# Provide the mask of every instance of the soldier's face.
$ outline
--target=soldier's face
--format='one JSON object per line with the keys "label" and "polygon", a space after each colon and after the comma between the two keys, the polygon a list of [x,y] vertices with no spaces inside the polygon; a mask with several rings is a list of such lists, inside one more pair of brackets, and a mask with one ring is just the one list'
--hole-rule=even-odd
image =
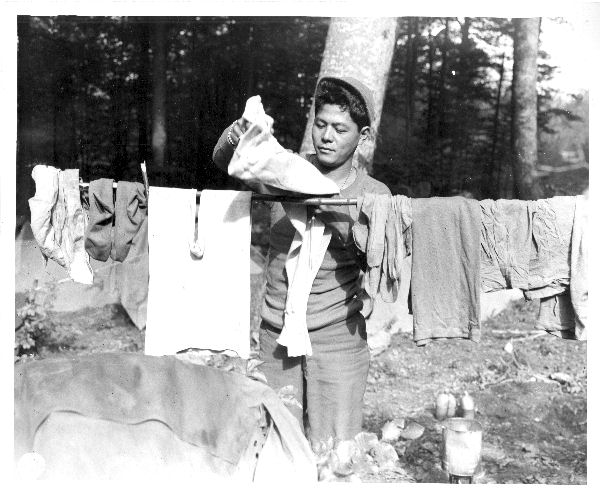
{"label": "soldier's face", "polygon": [[342,110],[339,105],[331,104],[324,104],[316,115],[312,128],[312,133],[313,143],[319,163],[325,167],[330,168],[336,168],[348,162],[352,157],[360,140],[368,131],[368,126],[360,130],[357,125],[352,119],[348,110]]}

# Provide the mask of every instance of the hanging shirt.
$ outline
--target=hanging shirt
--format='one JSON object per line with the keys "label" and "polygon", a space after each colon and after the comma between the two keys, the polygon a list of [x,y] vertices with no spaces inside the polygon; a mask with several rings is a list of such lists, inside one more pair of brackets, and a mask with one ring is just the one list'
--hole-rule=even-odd
{"label": "hanging shirt", "polygon": [[411,302],[413,314],[414,340],[419,345],[427,343],[429,339],[444,338],[468,338],[478,342],[480,338],[480,293],[481,289],[480,268],[480,238],[481,218],[480,207],[477,201],[461,197],[412,199],[412,261]]}

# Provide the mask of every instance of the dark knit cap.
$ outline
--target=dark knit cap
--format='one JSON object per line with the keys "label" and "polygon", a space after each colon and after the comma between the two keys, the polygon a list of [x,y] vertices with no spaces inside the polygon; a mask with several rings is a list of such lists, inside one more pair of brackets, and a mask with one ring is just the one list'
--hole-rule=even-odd
{"label": "dark knit cap", "polygon": [[331,81],[339,84],[345,86],[360,97],[365,105],[370,124],[372,124],[375,116],[375,110],[373,94],[371,89],[359,80],[349,76],[324,76],[318,82],[317,86],[323,81]]}

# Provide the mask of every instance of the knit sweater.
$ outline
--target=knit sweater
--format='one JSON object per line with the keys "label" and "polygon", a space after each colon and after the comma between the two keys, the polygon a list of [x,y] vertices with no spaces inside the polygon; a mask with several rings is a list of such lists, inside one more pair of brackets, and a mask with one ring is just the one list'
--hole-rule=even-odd
{"label": "knit sweater", "polygon": [[[332,237],[321,266],[312,285],[307,308],[307,325],[309,331],[318,329],[350,319],[358,314],[362,307],[362,302],[358,296],[360,289],[360,271],[364,263],[363,253],[356,247],[351,231],[352,223],[349,206],[322,206],[317,215],[332,231]],[[273,203],[271,207],[271,219],[270,242],[267,264],[266,289],[261,314],[263,320],[276,329],[283,328],[283,317],[288,283],[285,271],[285,264],[290,245],[296,231],[279,203]],[[389,189],[382,183],[374,179],[361,169],[353,183],[347,188],[341,191],[340,196],[349,198],[368,193],[390,194]],[[312,156],[306,156],[310,161]]]}

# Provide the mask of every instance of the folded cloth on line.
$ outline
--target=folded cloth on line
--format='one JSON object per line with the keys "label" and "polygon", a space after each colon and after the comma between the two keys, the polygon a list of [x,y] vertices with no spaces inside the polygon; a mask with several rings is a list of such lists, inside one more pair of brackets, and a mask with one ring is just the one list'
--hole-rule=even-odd
{"label": "folded cloth on line", "polygon": [[[562,233],[562,242],[570,240],[568,248],[562,244],[553,246],[553,252],[555,262],[546,264],[548,268],[553,267],[553,274],[557,269],[561,274],[561,286],[564,292],[542,297],[540,301],[540,307],[536,324],[536,328],[545,330],[552,334],[565,339],[582,340],[587,340],[586,324],[587,320],[587,300],[588,296],[587,277],[587,244],[586,240],[587,218],[587,197],[581,195],[574,197],[554,197],[566,204],[574,203],[574,213],[571,215],[571,208],[563,209],[562,214],[565,218],[565,222],[572,217],[572,234]],[[527,293],[532,298],[531,293],[536,294],[544,289]],[[562,287],[568,282],[568,288]],[[556,243],[556,236],[552,236]],[[565,230],[569,229],[566,223]],[[573,199],[568,201],[563,199]]]}
{"label": "folded cloth on line", "polygon": [[533,208],[532,223],[531,254],[529,262],[528,277],[528,289],[524,290],[525,299],[535,299],[563,293],[568,290],[570,279],[570,264],[571,244],[576,198],[569,196],[557,196],[552,198],[537,200],[532,203]]}
{"label": "folded cloth on line", "polygon": [[307,307],[312,285],[321,266],[332,236],[331,231],[319,219],[314,217],[308,218],[307,207],[299,204],[285,204],[284,209],[296,231],[288,252],[285,266],[288,282],[288,286],[283,319],[283,328],[277,342],[281,345],[287,347],[288,357],[312,355],[312,349],[308,332],[307,319]]}
{"label": "folded cloth on line", "polygon": [[81,204],[79,186],[79,172],[76,168],[60,171],[53,167],[42,165],[36,165],[32,171],[32,176],[36,184],[36,195],[29,200],[32,231],[44,257],[57,261],[61,266],[66,267],[70,278],[76,282],[89,285],[93,283],[93,272],[89,263],[89,258],[84,247],[84,236],[87,224],[87,216]]}
{"label": "folded cloth on line", "polygon": [[479,202],[481,213],[481,274],[482,288],[484,292],[515,288],[522,289],[529,289],[529,269],[532,247],[532,235],[533,215],[535,208],[535,201],[507,200],[503,199],[495,201],[488,199]]}
{"label": "folded cloth on line", "polygon": [[435,197],[424,199],[412,199],[412,261],[411,302],[413,314],[414,341],[419,345],[426,344],[429,340],[439,338],[468,338],[474,341],[480,341],[480,239],[481,219],[480,206],[477,201],[460,197],[441,198]]}
{"label": "folded cloth on line", "polygon": [[311,195],[332,195],[340,192],[339,187],[330,179],[324,176],[309,162],[298,155],[284,149],[273,136],[268,127],[268,122],[261,118],[261,111],[256,109],[259,104],[261,109],[263,105],[255,100],[250,105],[254,109],[248,109],[249,117],[262,121],[253,122],[251,126],[241,137],[229,164],[228,169],[228,174],[251,184],[259,185],[266,187],[263,191],[268,193],[289,192]]}
{"label": "folded cloth on line", "polygon": [[240,192],[225,190],[202,190],[198,215],[198,236],[203,242],[203,255],[201,259],[194,254],[196,242],[195,234],[196,189],[151,187],[150,194],[152,199],[148,216],[149,266],[149,284],[145,350],[146,354],[155,355],[172,354],[190,348],[221,350],[231,349],[243,358],[248,358],[250,350],[250,217],[251,192]]}
{"label": "folded cloth on line", "polygon": [[[289,462],[289,469],[299,481],[316,481],[316,466],[309,446],[294,418],[271,388],[242,375],[182,361],[175,357],[154,357],[137,354],[104,353],[69,358],[51,359],[16,365],[14,373],[15,431],[15,460],[34,450],[43,454],[44,449],[55,450],[71,460],[68,464],[60,463],[51,455],[46,457],[47,475],[68,470],[72,464],[80,464],[85,471],[81,479],[89,479],[86,475],[110,474],[110,460],[120,459],[133,469],[141,466],[132,460],[137,457],[148,458],[134,448],[149,444],[160,458],[156,467],[185,466],[195,459],[201,471],[227,477],[235,475],[240,466],[252,466],[256,461],[244,464],[249,449],[261,455],[261,450],[252,449],[254,440],[260,436],[266,421],[276,432],[282,453],[277,459]],[[64,420],[73,427],[82,426],[80,435],[69,428],[58,434],[44,437],[43,428],[57,414],[67,416]],[[172,434],[194,448],[173,446]],[[168,427],[144,427],[148,422],[163,423]],[[150,436],[139,437],[135,432],[142,427]],[[73,452],[81,450],[86,453],[83,457],[72,457]],[[193,457],[181,457],[180,450],[192,453]],[[104,433],[94,442],[89,441],[100,432]],[[72,441],[64,444],[65,433]],[[82,422],[81,417],[96,418]],[[245,480],[253,479],[251,473]]]}

